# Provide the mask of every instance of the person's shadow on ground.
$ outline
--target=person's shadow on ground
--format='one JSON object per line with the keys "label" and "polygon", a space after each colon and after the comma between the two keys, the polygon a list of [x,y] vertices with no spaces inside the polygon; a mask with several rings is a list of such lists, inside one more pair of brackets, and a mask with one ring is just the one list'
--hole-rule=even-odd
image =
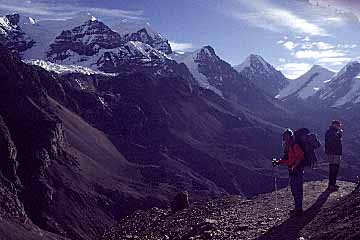
{"label": "person's shadow on ground", "polygon": [[314,204],[304,212],[302,216],[295,216],[291,217],[287,220],[281,224],[277,226],[275,226],[270,229],[260,237],[256,238],[257,240],[274,239],[280,240],[281,239],[291,240],[294,239],[298,239],[301,237],[300,234],[301,229],[313,220],[320,211],[322,207],[325,203],[330,195],[331,192],[326,190],[319,196]]}

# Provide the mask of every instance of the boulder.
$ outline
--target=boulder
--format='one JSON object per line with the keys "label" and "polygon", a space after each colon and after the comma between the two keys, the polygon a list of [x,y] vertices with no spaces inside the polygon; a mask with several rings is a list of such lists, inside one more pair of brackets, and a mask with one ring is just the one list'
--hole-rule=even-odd
{"label": "boulder", "polygon": [[172,201],[171,204],[171,210],[174,212],[180,211],[189,207],[189,203],[188,194],[185,190],[185,192],[182,192],[178,193]]}

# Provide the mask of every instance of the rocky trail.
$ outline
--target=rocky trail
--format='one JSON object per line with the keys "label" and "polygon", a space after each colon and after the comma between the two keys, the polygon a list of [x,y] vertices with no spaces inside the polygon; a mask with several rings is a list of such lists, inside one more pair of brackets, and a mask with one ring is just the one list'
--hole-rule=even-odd
{"label": "rocky trail", "polygon": [[[313,221],[319,222],[318,215],[322,212],[326,213],[331,207],[353,191],[355,187],[354,183],[344,182],[339,182],[340,188],[338,192],[331,192],[327,191],[327,180],[321,181],[309,182],[304,184],[304,214],[300,217],[289,217],[288,212],[293,207],[293,203],[290,188],[285,188],[275,192],[260,195],[250,200],[245,199],[238,196],[232,196],[221,199],[208,202],[198,202],[191,204],[190,208],[176,213],[172,213],[168,210],[154,208],[148,211],[137,211],[132,215],[124,219],[104,234],[101,240],[136,239],[146,240],[151,239],[175,239],[179,240],[196,239],[291,239],[309,239],[318,231],[318,227],[311,227]],[[277,196],[278,204],[276,204],[276,194]]]}

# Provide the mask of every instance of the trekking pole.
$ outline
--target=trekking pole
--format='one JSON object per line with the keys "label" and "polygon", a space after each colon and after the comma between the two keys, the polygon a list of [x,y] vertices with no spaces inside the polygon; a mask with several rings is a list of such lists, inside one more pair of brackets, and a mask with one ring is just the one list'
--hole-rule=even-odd
{"label": "trekking pole", "polygon": [[[275,195],[275,210],[277,211],[279,209],[278,206],[278,189],[277,180],[278,170],[276,166],[273,166],[273,173],[274,179]],[[276,161],[275,157],[273,160],[274,161]],[[275,171],[274,169],[275,167]]]}

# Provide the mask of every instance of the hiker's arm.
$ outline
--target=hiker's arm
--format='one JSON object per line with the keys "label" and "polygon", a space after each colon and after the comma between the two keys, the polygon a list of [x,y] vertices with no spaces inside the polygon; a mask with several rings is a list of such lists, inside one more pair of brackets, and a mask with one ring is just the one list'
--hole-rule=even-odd
{"label": "hiker's arm", "polygon": [[284,165],[290,166],[291,164],[290,160],[288,159],[280,159],[278,162],[279,164]]}

